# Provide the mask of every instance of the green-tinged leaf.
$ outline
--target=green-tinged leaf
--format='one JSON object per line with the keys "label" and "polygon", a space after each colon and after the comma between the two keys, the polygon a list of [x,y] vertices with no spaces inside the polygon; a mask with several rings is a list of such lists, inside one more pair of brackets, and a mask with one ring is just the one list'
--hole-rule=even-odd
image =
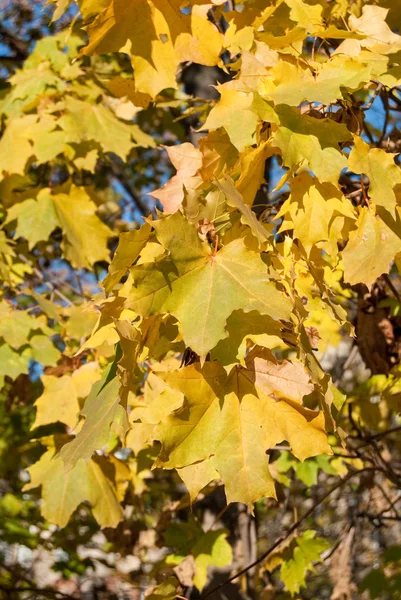
{"label": "green-tinged leaf", "polygon": [[17,349],[29,343],[28,340],[29,335],[32,330],[41,330],[46,334],[51,334],[51,330],[47,326],[44,317],[33,318],[27,311],[21,310],[14,310],[12,305],[3,300],[0,303],[0,335],[12,348]]}
{"label": "green-tinged leaf", "polygon": [[305,585],[305,579],[308,571],[313,571],[313,562],[322,562],[321,553],[330,547],[329,542],[321,538],[315,536],[316,532],[308,530],[296,539],[296,546],[293,552],[292,558],[284,562],[280,571],[280,576],[286,588],[292,596],[299,592],[301,588]]}
{"label": "green-tinged leaf", "polygon": [[30,359],[29,354],[30,353],[24,352],[20,354],[12,349],[8,344],[2,344],[0,347],[0,377],[7,376],[14,380],[21,374],[28,374],[29,370],[28,367]]}
{"label": "green-tinged leaf", "polygon": [[228,566],[232,561],[232,550],[230,545],[227,541],[227,531],[223,529],[219,529],[214,531],[203,532],[202,528],[191,519],[188,523],[182,524],[172,524],[167,530],[165,536],[167,543],[174,548],[182,555],[191,554],[194,559],[195,573],[192,581],[201,592],[207,581],[208,566],[220,567],[220,568]]}
{"label": "green-tinged leaf", "polygon": [[30,352],[32,359],[46,366],[56,366],[58,361],[61,357],[61,352],[57,349],[49,338],[43,335],[35,335],[29,340],[30,348]]}
{"label": "green-tinged leaf", "polygon": [[96,206],[84,188],[72,186],[69,194],[60,193],[53,196],[53,200],[56,210],[58,219],[64,235],[63,240],[64,251],[68,260],[76,267],[87,267],[98,261],[109,261],[109,252],[107,246],[107,240],[114,234],[96,215]]}
{"label": "green-tinged leaf", "polygon": [[176,600],[177,594],[177,590],[179,583],[175,577],[171,576],[164,581],[160,584],[151,589],[149,594],[146,595],[146,600]]}
{"label": "green-tinged leaf", "polygon": [[49,189],[44,189],[39,192],[37,199],[28,199],[21,203],[16,204],[8,210],[6,223],[9,223],[16,219],[17,220],[16,237],[23,237],[28,240],[31,249],[38,241],[47,240],[49,236],[59,224],[53,201]]}
{"label": "green-tinged leaf", "polygon": [[194,578],[194,583],[199,590],[202,591],[207,581],[208,566],[221,567],[225,567],[232,562],[232,550],[230,545],[227,541],[227,531],[216,530],[207,532],[193,547],[191,551],[195,558],[196,572]]}
{"label": "green-tinged leaf", "polygon": [[156,270],[153,264],[134,267],[130,269],[134,279],[134,286],[129,297],[129,306],[143,316],[165,312],[169,312],[178,319],[182,327],[185,343],[203,358],[226,335],[225,328],[226,320],[234,310],[241,309],[245,311],[256,310],[275,319],[288,319],[291,311],[291,303],[283,292],[279,292],[271,282],[264,264],[258,254],[247,249],[242,239],[237,240],[226,246],[214,255],[208,245],[200,241],[195,228],[179,212],[159,222],[155,226],[158,239],[169,254],[169,258],[158,263]]}
{"label": "green-tinged leaf", "polygon": [[96,450],[100,450],[107,444],[111,432],[115,432],[123,438],[128,428],[126,410],[119,395],[120,383],[117,377],[107,382],[104,378],[93,386],[91,391],[80,414],[85,418],[84,424],[74,439],[66,444],[60,451],[60,457],[67,470],[73,468],[81,458],[88,460]]}
{"label": "green-tinged leaf", "polygon": [[296,109],[285,105],[281,105],[275,108],[281,122],[271,142],[280,148],[283,158],[283,164],[287,167],[292,168],[305,162],[314,173],[320,182],[329,182],[337,184],[341,171],[348,165],[345,155],[341,153],[340,143],[353,138],[345,125],[339,124],[330,119],[320,119],[303,115]]}
{"label": "green-tinged leaf", "polygon": [[66,114],[60,118],[59,123],[65,134],[65,142],[71,142],[93,140],[100,144],[104,152],[111,152],[125,159],[133,146],[133,140],[139,145],[150,147],[154,145],[152,138],[144,133],[135,125],[125,123],[117,118],[111,111],[101,104],[90,104],[69,96],[66,100]]}
{"label": "green-tinged leaf", "polygon": [[66,473],[61,458],[55,458],[56,447],[50,447],[42,456],[40,460],[28,469],[31,481],[24,486],[26,491],[42,486],[42,501],[41,512],[44,518],[61,527],[65,527],[76,509],[82,502],[88,501],[92,508],[95,518],[102,527],[116,527],[123,517],[122,509],[118,501],[115,483],[115,470],[112,464],[102,457],[96,457],[87,462],[81,459],[72,470]]}
{"label": "green-tinged leaf", "polygon": [[356,90],[371,79],[371,67],[354,57],[335,56],[329,61],[325,62],[321,65],[314,63],[315,71],[311,70],[308,65],[296,66],[288,62],[281,61],[271,69],[270,77],[263,78],[259,87],[261,95],[273,100],[276,105],[285,104],[295,107],[304,101],[317,102],[328,105],[343,97],[347,90]]}

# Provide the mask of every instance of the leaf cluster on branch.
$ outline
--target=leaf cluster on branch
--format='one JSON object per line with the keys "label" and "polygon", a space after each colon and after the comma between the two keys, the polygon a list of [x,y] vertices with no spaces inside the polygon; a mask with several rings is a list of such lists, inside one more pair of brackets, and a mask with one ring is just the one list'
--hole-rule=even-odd
{"label": "leaf cluster on branch", "polygon": [[[399,428],[401,333],[401,174],[398,156],[400,145],[401,36],[396,32],[401,12],[396,1],[248,0],[243,3],[163,0],[76,0],[78,13],[69,29],[41,39],[20,65],[22,46],[9,36],[19,62],[1,91],[0,182],[1,206],[0,255],[0,372],[5,423],[10,412],[20,410],[26,420],[19,495],[40,488],[42,520],[64,528],[83,517],[107,531],[138,519],[135,545],[143,560],[150,546],[169,548],[145,574],[150,598],[182,598],[203,591],[208,581],[208,567],[234,568],[218,589],[245,575],[250,597],[273,598],[278,567],[287,594],[298,595],[307,575],[328,551],[334,600],[339,589],[336,547],[345,548],[347,578],[358,518],[380,528],[388,517],[400,521],[396,508],[401,482],[398,442],[386,442]],[[284,528],[249,566],[241,563],[223,517],[227,507],[216,518],[219,529],[202,527],[207,499],[223,491],[227,504],[240,503],[247,515],[284,510]],[[184,73],[194,63],[224,74],[217,86],[218,100],[206,100],[184,93]],[[362,495],[334,541],[335,515],[319,519],[315,512],[353,494],[349,480],[357,481]],[[290,492],[304,500],[313,486],[335,482],[289,522]],[[73,8],[70,0],[54,0],[54,21]],[[360,590],[377,597],[368,576],[357,580]],[[140,539],[145,529],[152,532],[153,542]],[[385,556],[382,573],[395,561]],[[349,581],[349,599],[357,588]],[[11,447],[6,435],[2,454]]]}

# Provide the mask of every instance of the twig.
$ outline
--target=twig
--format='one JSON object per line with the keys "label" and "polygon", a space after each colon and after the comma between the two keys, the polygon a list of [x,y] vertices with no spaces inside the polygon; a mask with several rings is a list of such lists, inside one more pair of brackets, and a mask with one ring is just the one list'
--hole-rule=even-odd
{"label": "twig", "polygon": [[213,255],[213,257],[216,257],[218,249],[219,240],[219,236],[217,235],[216,234],[215,245]]}
{"label": "twig", "polygon": [[18,254],[18,258],[26,264],[31,267],[36,276],[47,286],[48,286],[51,291],[70,306],[74,306],[74,304],[61,292],[50,282],[45,278],[44,274],[35,267],[33,265],[26,257],[21,254]]}
{"label": "twig", "polygon": [[233,575],[217,586],[214,587],[205,594],[201,596],[201,600],[203,600],[219,590],[265,560],[277,547],[297,530],[304,520],[308,518],[315,510],[322,503],[335,491],[346,484],[352,478],[365,472],[370,472],[383,471],[383,469],[376,467],[367,467],[357,471],[350,473],[342,480],[336,484],[325,494],[307,511],[289,528],[286,534],[277,539],[269,548],[253,562]]}
{"label": "twig", "polygon": [[29,53],[28,46],[26,42],[18,38],[4,25],[0,22],[0,37],[5,45],[12,49],[17,55],[13,58],[17,60],[24,60],[28,57]]}
{"label": "twig", "polygon": [[380,93],[383,88],[383,84],[379,82],[373,82],[377,84],[377,86],[371,98],[366,106],[361,109],[365,111],[366,111],[370,109],[377,97]]}
{"label": "twig", "polygon": [[130,183],[125,175],[124,170],[113,160],[109,158],[108,164],[115,179],[117,179],[124,189],[129,196],[136,205],[140,212],[144,215],[149,214],[149,207],[143,203],[141,199],[135,194]]}
{"label": "twig", "polygon": [[385,118],[382,133],[379,140],[377,145],[380,146],[384,140],[388,125],[389,121],[389,104],[388,97],[387,93],[384,93],[382,97],[381,97],[385,114]]}
{"label": "twig", "polygon": [[207,532],[211,531],[216,524],[221,518],[225,513],[229,507],[229,504],[226,504],[216,516],[209,528],[208,527]]}
{"label": "twig", "polygon": [[313,40],[311,55],[311,60],[314,61],[315,57],[315,46],[317,39],[316,35]]}
{"label": "twig", "polygon": [[[388,512],[391,510],[393,510],[396,516],[401,520],[401,518],[395,507],[396,504],[401,500],[401,496],[398,496],[395,500],[391,501],[389,506],[381,511],[378,515],[380,517],[384,515],[384,513]],[[386,496],[383,492],[382,488],[380,488],[384,496],[386,497]]]}
{"label": "twig", "polygon": [[357,196],[362,193],[362,189],[360,188],[356,189],[358,190],[354,190],[354,191],[347,194],[346,193],[346,197],[351,199]]}
{"label": "twig", "polygon": [[65,594],[57,590],[53,590],[35,587],[31,586],[21,587],[16,587],[1,585],[0,583],[0,589],[4,592],[13,592],[18,593],[31,592],[35,593],[37,598],[38,594],[42,596],[49,597],[56,597],[63,598],[67,600],[74,600],[78,597]]}
{"label": "twig", "polygon": [[371,143],[371,144],[375,145],[374,139],[372,134],[366,122],[364,122],[363,128]]}
{"label": "twig", "polygon": [[352,363],[356,357],[359,351],[358,346],[355,344],[352,348],[350,353],[348,357],[344,363],[343,367],[343,371],[347,370],[348,368]]}
{"label": "twig", "polygon": [[359,448],[362,448],[367,446],[370,445],[371,441],[376,440],[396,432],[401,431],[401,425],[400,425],[393,428],[376,434],[371,436],[365,436],[364,441],[365,439],[365,443],[359,446]]}
{"label": "twig", "polygon": [[360,180],[361,186],[361,188],[363,197],[365,202],[368,207],[370,206],[369,203],[368,195],[367,194],[365,184],[363,180],[363,176],[362,175]]}
{"label": "twig", "polygon": [[401,303],[401,297],[398,291],[395,287],[390,278],[388,274],[383,274],[383,278],[384,278],[388,286],[397,300]]}

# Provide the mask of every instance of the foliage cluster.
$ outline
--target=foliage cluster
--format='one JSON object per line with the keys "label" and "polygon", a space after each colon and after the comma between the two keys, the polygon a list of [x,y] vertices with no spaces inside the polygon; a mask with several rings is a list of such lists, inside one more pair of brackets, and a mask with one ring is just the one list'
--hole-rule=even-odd
{"label": "foliage cluster", "polygon": [[[81,560],[80,548],[101,539],[103,552],[140,558],[126,585],[132,591],[146,589],[149,600],[207,597],[209,566],[226,572],[222,587],[241,579],[242,593],[254,598],[329,597],[335,599],[398,597],[401,572],[397,505],[401,488],[399,420],[401,337],[401,189],[399,113],[401,109],[401,11],[397,0],[247,0],[242,3],[168,0],[58,0],[54,0],[53,22],[75,13],[69,28],[42,38],[9,72],[1,94],[2,133],[0,139],[0,281],[1,463],[1,534],[6,550],[16,544],[56,552],[55,570],[75,582],[94,567],[93,559]],[[4,557],[0,589],[23,598],[32,593],[59,597],[64,589],[34,589],[35,582]],[[193,65],[218,75],[217,99],[199,97],[185,89],[185,74]],[[245,514],[247,526],[255,528],[254,513],[273,533],[260,534],[261,556],[252,563],[255,541],[235,540]],[[305,578],[324,559],[331,567],[309,585]],[[373,561],[367,548],[378,530],[384,542]],[[227,505],[206,525],[224,490]],[[367,539],[358,542],[355,535],[367,523]],[[386,520],[395,521],[393,532],[386,532]],[[350,564],[358,564],[360,573],[353,578]],[[78,599],[81,588],[67,588]]]}

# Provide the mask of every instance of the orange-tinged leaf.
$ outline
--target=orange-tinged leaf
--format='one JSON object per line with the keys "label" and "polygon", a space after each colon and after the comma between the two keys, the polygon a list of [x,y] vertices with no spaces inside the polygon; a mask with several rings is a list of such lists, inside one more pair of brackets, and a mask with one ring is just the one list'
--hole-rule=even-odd
{"label": "orange-tinged leaf", "polygon": [[301,400],[314,389],[301,364],[275,360],[270,351],[256,348],[246,359],[246,368],[239,366],[228,375],[217,362],[205,363],[204,368],[194,365],[178,371],[159,374],[170,386],[182,392],[187,400],[182,409],[171,415],[158,427],[154,436],[162,442],[162,450],[156,464],[165,468],[181,468],[210,458],[224,483],[228,502],[237,501],[251,505],[263,496],[275,496],[274,484],[269,471],[266,450],[284,440],[288,440],[294,454],[302,460],[313,455],[331,452],[324,429],[323,413],[305,408]]}
{"label": "orange-tinged leaf", "polygon": [[168,155],[177,172],[162,188],[151,192],[151,195],[158,199],[163,206],[165,213],[170,214],[176,212],[184,200],[185,190],[193,190],[202,184],[202,178],[197,174],[202,165],[202,153],[190,143],[186,142],[177,146],[166,147]]}

